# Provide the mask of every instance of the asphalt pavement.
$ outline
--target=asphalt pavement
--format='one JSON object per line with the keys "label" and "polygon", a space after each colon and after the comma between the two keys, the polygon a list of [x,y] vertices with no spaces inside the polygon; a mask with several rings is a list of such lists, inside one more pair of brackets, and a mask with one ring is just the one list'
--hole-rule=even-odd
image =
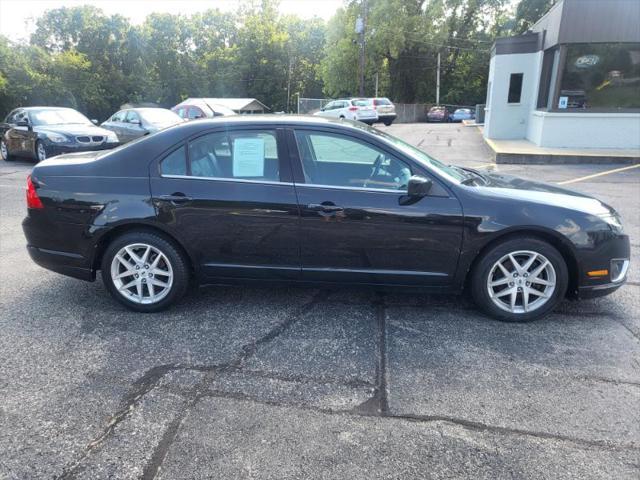
{"label": "asphalt pavement", "polygon": [[[465,297],[406,294],[347,288],[321,289],[294,287],[207,287],[195,290],[168,312],[146,315],[129,312],[110,298],[101,282],[86,283],[43,270],[28,259],[20,223],[25,214],[24,185],[32,164],[20,161],[0,164],[0,478],[228,479],[519,478],[640,478],[640,196],[640,167],[609,173],[620,165],[498,166],[498,170],[567,186],[600,198],[620,210],[633,243],[630,283],[608,298],[563,303],[557,312],[542,320],[522,325],[496,322],[481,315]],[[459,125],[413,124],[382,127],[447,162],[496,169],[476,129]]]}

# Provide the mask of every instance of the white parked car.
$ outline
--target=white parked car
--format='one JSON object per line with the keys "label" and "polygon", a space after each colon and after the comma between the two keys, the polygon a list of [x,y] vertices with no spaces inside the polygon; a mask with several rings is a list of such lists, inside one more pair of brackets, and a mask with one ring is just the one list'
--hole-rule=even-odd
{"label": "white parked car", "polygon": [[320,116],[338,118],[343,118],[360,121],[370,125],[374,123],[378,120],[378,116],[377,112],[367,99],[343,99],[330,102],[323,108],[313,115]]}

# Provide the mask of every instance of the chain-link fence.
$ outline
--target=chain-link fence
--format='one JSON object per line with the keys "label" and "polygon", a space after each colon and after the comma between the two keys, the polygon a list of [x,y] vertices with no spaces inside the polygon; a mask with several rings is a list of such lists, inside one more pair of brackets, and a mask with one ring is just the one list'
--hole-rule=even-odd
{"label": "chain-link fence", "polygon": [[317,112],[333,99],[315,98],[310,98],[298,97],[297,114],[306,114],[311,115]]}

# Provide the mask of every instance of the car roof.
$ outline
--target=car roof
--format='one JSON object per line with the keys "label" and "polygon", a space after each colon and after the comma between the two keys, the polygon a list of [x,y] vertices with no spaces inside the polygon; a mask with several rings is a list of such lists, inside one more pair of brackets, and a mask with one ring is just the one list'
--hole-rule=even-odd
{"label": "car roof", "polygon": [[28,111],[43,110],[69,110],[78,111],[74,109],[69,107],[44,106],[31,106],[27,107],[18,107],[13,110],[24,110]]}

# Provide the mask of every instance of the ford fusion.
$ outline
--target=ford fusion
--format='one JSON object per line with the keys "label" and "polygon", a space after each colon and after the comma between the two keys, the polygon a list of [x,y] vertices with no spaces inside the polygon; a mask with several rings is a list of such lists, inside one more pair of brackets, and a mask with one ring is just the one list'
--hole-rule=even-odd
{"label": "ford fusion", "polygon": [[16,109],[9,113],[4,123],[0,124],[0,155],[4,161],[11,160],[14,156],[29,157],[39,162],[47,158],[64,153],[111,149],[118,145],[118,138],[114,133],[96,126],[82,114],[70,108],[52,107],[28,107]]}
{"label": "ford fusion", "polygon": [[37,164],[27,182],[28,214],[23,223],[30,255],[41,267],[91,282],[99,271],[112,297],[133,310],[151,312],[166,308],[184,294],[190,284],[223,284],[254,281],[283,281],[320,285],[341,284],[397,287],[416,293],[469,291],[479,307],[491,317],[507,321],[527,321],[546,315],[565,297],[590,297],[612,293],[624,283],[629,265],[629,240],[614,209],[593,198],[553,186],[509,176],[445,165],[398,139],[360,123],[332,118],[274,116],[240,116],[180,124],[110,151],[63,155]]}

